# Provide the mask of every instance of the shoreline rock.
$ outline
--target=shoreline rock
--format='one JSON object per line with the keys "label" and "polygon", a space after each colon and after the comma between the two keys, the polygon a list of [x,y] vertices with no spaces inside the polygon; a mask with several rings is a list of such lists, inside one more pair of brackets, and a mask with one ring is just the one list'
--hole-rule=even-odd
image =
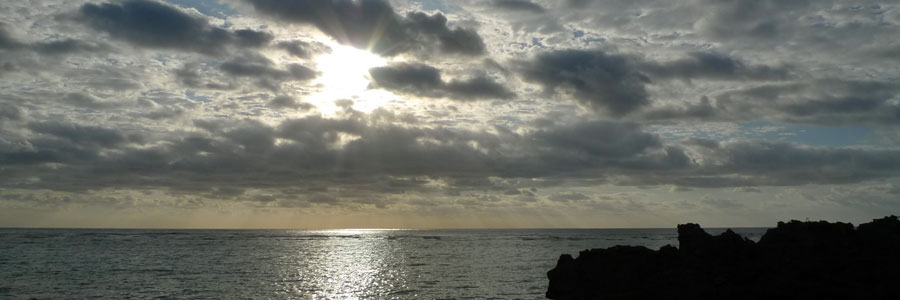
{"label": "shoreline rock", "polygon": [[848,223],[820,221],[816,222],[802,221],[779,222],[776,228],[769,229],[758,242],[744,238],[730,230],[716,236],[708,234],[696,223],[678,225],[679,247],[668,245],[655,250],[640,246],[616,246],[604,249],[593,249],[581,251],[576,259],[567,254],[561,255],[555,268],[548,272],[549,284],[546,297],[552,299],[826,299],[900,299],[900,221],[897,216],[890,216],[857,226]]}

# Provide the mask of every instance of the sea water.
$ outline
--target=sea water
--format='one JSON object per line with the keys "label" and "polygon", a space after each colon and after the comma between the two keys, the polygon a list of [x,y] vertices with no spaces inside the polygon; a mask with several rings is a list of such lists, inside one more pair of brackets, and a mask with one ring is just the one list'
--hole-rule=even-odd
{"label": "sea water", "polygon": [[[677,245],[677,233],[674,229],[523,229],[483,230],[138,230],[116,229],[0,229],[0,299],[543,299],[548,282],[546,272],[554,267],[560,254],[568,253],[574,256],[581,250],[619,245],[639,245],[655,249],[667,244]],[[734,231],[756,241],[766,230],[762,228],[745,228]],[[723,229],[706,229],[711,233],[719,233]]]}

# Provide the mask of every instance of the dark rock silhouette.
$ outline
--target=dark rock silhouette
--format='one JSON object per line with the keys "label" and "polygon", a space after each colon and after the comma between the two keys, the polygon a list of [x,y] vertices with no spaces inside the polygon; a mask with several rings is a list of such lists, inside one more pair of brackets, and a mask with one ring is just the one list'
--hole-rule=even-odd
{"label": "dark rock silhouette", "polygon": [[860,225],[856,228],[850,223],[808,222],[794,221],[778,223],[777,227],[768,230],[758,243],[744,238],[730,230],[716,236],[709,235],[697,224],[678,225],[679,248],[669,245],[653,250],[640,246],[619,246],[581,251],[577,259],[567,254],[561,255],[555,268],[547,272],[550,281],[546,296],[551,299],[780,299],[900,299],[900,221],[897,216],[890,216]]}

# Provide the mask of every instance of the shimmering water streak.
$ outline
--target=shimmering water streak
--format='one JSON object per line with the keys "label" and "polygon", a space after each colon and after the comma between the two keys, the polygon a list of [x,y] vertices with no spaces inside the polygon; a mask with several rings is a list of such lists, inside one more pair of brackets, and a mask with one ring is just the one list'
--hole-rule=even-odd
{"label": "shimmering water streak", "polygon": [[[71,229],[0,229],[0,299],[384,299],[543,299],[547,283],[546,272],[554,266],[559,254],[620,244],[641,245],[656,248],[666,244],[678,244],[675,229],[526,229],[504,230],[333,230],[311,231],[281,230],[119,230]],[[738,229],[738,233],[757,240],[766,229]]]}

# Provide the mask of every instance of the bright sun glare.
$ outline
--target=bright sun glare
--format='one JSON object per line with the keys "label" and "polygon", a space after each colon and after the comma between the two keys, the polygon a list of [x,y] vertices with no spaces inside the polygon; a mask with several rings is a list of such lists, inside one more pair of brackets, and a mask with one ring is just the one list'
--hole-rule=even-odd
{"label": "bright sun glare", "polygon": [[370,82],[369,68],[386,65],[386,60],[368,51],[342,45],[331,45],[332,52],[320,56],[315,59],[317,69],[323,73],[316,82],[321,85],[321,91],[316,97],[320,106],[331,106],[335,100],[350,99],[360,96],[354,108],[370,110],[383,104],[383,95],[370,94],[367,90]]}

